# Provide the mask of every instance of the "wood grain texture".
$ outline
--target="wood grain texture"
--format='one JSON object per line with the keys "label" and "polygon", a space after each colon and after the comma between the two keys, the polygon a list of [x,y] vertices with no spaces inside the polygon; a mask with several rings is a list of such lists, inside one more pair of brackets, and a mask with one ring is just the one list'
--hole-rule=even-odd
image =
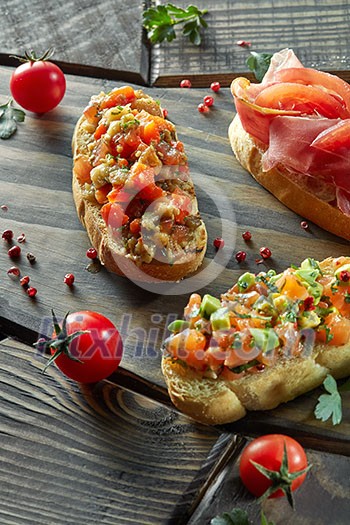
{"label": "wood grain texture", "polygon": [[[33,342],[39,332],[51,333],[50,311],[53,306],[58,316],[63,316],[67,310],[76,311],[83,309],[97,310],[111,319],[121,330],[125,348],[122,365],[128,374],[135,374],[134,389],[147,387],[147,396],[152,393],[152,384],[157,385],[155,398],[162,399],[164,384],[160,369],[161,345],[169,321],[181,316],[193,283],[204,293],[221,294],[246,270],[256,271],[272,267],[279,271],[293,263],[298,265],[307,255],[320,260],[328,256],[350,255],[349,243],[311,225],[307,232],[300,227],[300,218],[286,208],[263,189],[241,168],[232,154],[227,136],[227,129],[233,115],[233,103],[228,90],[224,89],[215,97],[215,105],[208,116],[200,115],[196,109],[206,90],[156,89],[147,90],[168,109],[171,120],[176,124],[180,138],[184,141],[199,201],[199,206],[207,226],[209,238],[205,267],[211,263],[208,280],[204,280],[200,271],[195,281],[186,281],[175,286],[170,295],[157,294],[157,289],[147,291],[124,278],[113,275],[104,269],[95,275],[85,270],[88,263],[85,253],[89,245],[87,236],[77,218],[71,193],[71,156],[70,143],[75,123],[92,94],[111,87],[115,84],[103,80],[68,77],[67,93],[62,103],[55,111],[40,117],[28,113],[24,124],[19,125],[18,133],[9,140],[0,142],[0,204],[8,205],[8,212],[0,208],[0,230],[11,228],[16,236],[25,231],[27,241],[22,246],[23,254],[17,262],[23,275],[28,274],[38,291],[37,300],[30,300],[17,281],[9,278],[5,272],[14,263],[8,258],[6,242],[0,243],[0,332],[13,335],[27,342]],[[312,411],[315,397],[306,404],[301,400],[270,413],[249,416],[242,425],[250,432],[259,431],[253,421],[260,421],[261,429],[273,423],[291,432],[296,425],[332,441],[349,442],[348,426],[329,428],[313,420]],[[222,235],[224,225],[226,246],[222,253],[227,255],[228,263],[212,262],[216,253],[212,243],[215,237]],[[0,101],[6,101],[11,68],[1,68],[0,73]],[[268,245],[274,256],[263,265],[256,265],[260,246]],[[75,285],[71,290],[63,282],[63,277],[69,271],[76,275]],[[243,249],[249,254],[245,263],[238,265],[233,253]],[[249,246],[242,240],[241,233],[248,229],[253,233]],[[37,262],[31,266],[25,256],[27,250],[37,255]],[[184,286],[184,290],[177,295],[177,286]]]}
{"label": "wood grain texture", "polygon": [[94,386],[80,386],[68,380],[54,366],[42,376],[43,358],[35,354],[35,349],[8,339],[0,342],[0,428],[1,440],[0,463],[0,523],[8,525],[42,524],[47,525],[89,524],[110,525],[144,524],[151,525],[180,525],[203,487],[233,438],[206,427],[194,426],[188,419],[143,397],[132,394],[103,382]]}
{"label": "wood grain texture", "polygon": [[[209,12],[205,17],[209,27],[203,32],[203,40],[200,47],[193,46],[181,34],[172,42],[153,47],[151,57],[151,77],[156,86],[178,86],[181,78],[190,78],[195,86],[209,86],[213,80],[219,80],[224,85],[228,86],[234,77],[247,72],[246,60],[250,50],[272,53],[286,47],[293,48],[305,66],[335,72],[346,80],[350,80],[349,35],[348,28],[350,20],[350,7],[348,2],[329,0],[265,0],[227,1],[203,0],[199,5],[201,9],[207,8]],[[235,43],[240,40],[251,41],[251,48],[242,48]],[[189,2],[181,0],[175,4],[185,7]]]}
{"label": "wood grain texture", "polygon": [[148,51],[143,41],[142,19],[143,5],[142,0],[131,0],[126,3],[118,0],[111,3],[107,0],[98,1],[86,0],[45,1],[41,0],[3,0],[0,7],[1,24],[0,43],[0,64],[15,65],[17,61],[9,55],[23,56],[25,51],[34,49],[38,55],[51,47],[55,48],[54,60],[67,72],[103,77],[124,79],[131,82],[147,83],[148,75]]}
{"label": "wood grain texture", "polygon": [[308,461],[312,466],[302,486],[294,493],[295,505],[295,512],[289,505],[286,498],[279,498],[267,500],[261,505],[244,487],[239,478],[239,455],[234,455],[208,490],[197,509],[187,525],[209,525],[212,518],[234,508],[240,508],[247,511],[251,524],[261,523],[260,514],[262,508],[267,518],[277,525],[346,525],[349,521],[349,509],[350,503],[348,487],[348,478],[350,466],[350,458],[306,449]]}

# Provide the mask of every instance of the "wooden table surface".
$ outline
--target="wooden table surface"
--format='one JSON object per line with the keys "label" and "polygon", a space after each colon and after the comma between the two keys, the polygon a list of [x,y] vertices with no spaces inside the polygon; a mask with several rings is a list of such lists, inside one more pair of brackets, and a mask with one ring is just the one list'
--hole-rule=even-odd
{"label": "wooden table surface", "polygon": [[[232,155],[226,132],[233,115],[233,104],[228,88],[221,90],[209,115],[200,115],[196,109],[211,81],[219,79],[226,85],[237,75],[245,72],[249,50],[235,45],[236,39],[252,40],[252,49],[271,52],[286,46],[294,48],[304,63],[349,78],[348,3],[321,1],[200,2],[208,11],[209,28],[199,49],[179,37],[173,42],[150,49],[141,33],[142,2],[93,2],[73,0],[63,3],[9,0],[1,3],[2,31],[0,35],[0,104],[9,98],[8,82],[15,62],[11,54],[23,54],[23,49],[56,47],[55,59],[67,73],[67,92],[60,106],[43,117],[29,113],[13,138],[0,142],[0,207],[0,228],[27,234],[19,266],[23,274],[28,273],[39,292],[35,301],[29,299],[17,282],[6,275],[10,263],[5,242],[0,248],[0,331],[1,431],[0,474],[0,524],[16,524],[208,524],[215,515],[236,507],[246,508],[253,523],[259,523],[260,506],[241,486],[237,470],[241,450],[250,437],[276,431],[295,436],[306,448],[313,467],[303,488],[296,495],[296,512],[291,512],[284,499],[265,502],[264,511],[277,524],[346,524],[349,516],[350,396],[344,395],[343,422],[336,427],[315,420],[313,413],[320,389],[270,412],[253,413],[237,423],[218,428],[203,427],[176,412],[170,403],[160,371],[160,348],[169,321],[181,314],[189,293],[180,283],[167,294],[146,290],[103,269],[95,274],[86,270],[88,239],[76,215],[71,192],[71,139],[75,123],[91,95],[128,81],[137,85],[154,83],[145,89],[167,108],[188,153],[193,180],[209,235],[206,265],[214,259],[213,238],[229,231],[224,264],[215,266],[215,278],[194,283],[201,293],[222,294],[243,271],[263,269],[255,264],[260,246],[268,244],[274,254],[267,266],[280,270],[309,256],[319,259],[350,253],[349,243],[311,225],[307,232],[299,226],[302,219],[287,209],[244,172]],[[45,361],[31,346],[38,334],[50,331],[50,308],[62,317],[67,310],[95,309],[108,316],[121,330],[125,349],[121,368],[110,379],[92,387],[82,387],[64,378],[54,367],[44,375],[40,374]],[[191,77],[197,89],[185,90],[176,87],[181,77]],[[71,291],[62,281],[67,271],[76,274],[76,284]],[[239,266],[232,255],[241,248],[248,251],[247,261]],[[254,238],[247,248],[240,234],[249,228]],[[24,255],[28,250],[38,257],[32,267]]]}

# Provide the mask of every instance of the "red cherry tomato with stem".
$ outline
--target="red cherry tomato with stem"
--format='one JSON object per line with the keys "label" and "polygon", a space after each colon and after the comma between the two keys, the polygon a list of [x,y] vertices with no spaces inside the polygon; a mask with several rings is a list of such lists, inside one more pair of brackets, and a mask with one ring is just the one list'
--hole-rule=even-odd
{"label": "red cherry tomato with stem", "polygon": [[89,311],[80,311],[66,315],[60,327],[53,311],[53,319],[55,331],[52,339],[44,344],[50,349],[51,356],[44,370],[53,362],[68,377],[78,382],[85,383],[93,383],[104,379],[113,373],[118,367],[122,357],[123,347],[121,337],[117,329],[111,321],[100,313]]}
{"label": "red cherry tomato with stem", "polygon": [[[248,490],[257,497],[274,498],[286,495],[290,504],[293,506],[292,490],[293,492],[304,482],[307,470],[309,469],[307,458],[303,447],[295,440],[289,436],[277,434],[272,434],[259,437],[250,442],[243,451],[240,461],[240,476],[243,483]],[[258,468],[269,469],[264,473]]]}
{"label": "red cherry tomato with stem", "polygon": [[66,82],[64,74],[58,66],[48,60],[52,55],[53,51],[49,50],[41,57],[37,58],[33,52],[29,53],[25,52],[26,61],[15,69],[10,80],[10,90],[15,101],[26,110],[36,113],[45,113],[55,108],[61,101],[65,93],[66,87]]}

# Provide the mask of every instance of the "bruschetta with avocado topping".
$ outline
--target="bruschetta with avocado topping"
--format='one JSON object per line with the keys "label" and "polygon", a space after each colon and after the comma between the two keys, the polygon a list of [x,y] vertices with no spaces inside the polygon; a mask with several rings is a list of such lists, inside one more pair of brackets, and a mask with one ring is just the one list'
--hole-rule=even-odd
{"label": "bruschetta with avocado topping", "polygon": [[163,117],[163,112],[159,104],[140,90],[135,90],[130,86],[124,86],[92,97],[90,103],[76,125],[73,140],[73,194],[79,216],[102,263],[112,271],[134,277],[133,267],[137,279],[146,280],[151,277],[167,281],[176,281],[196,270],[202,262],[205,253],[207,236],[204,224],[199,214],[194,187],[189,172],[188,163],[183,144],[177,137],[174,125]]}
{"label": "bruschetta with avocado topping", "polygon": [[271,409],[300,395],[320,385],[329,373],[338,379],[350,375],[350,257],[327,258],[320,263],[310,258],[304,260],[299,267],[293,266],[279,274],[272,270],[255,274],[247,272],[240,276],[236,284],[219,298],[209,295],[192,294],[185,309],[183,320],[177,320],[169,325],[170,336],[165,340],[162,367],[171,399],[177,408],[201,422],[212,424],[221,424],[234,421],[244,416],[248,410],[262,410]]}

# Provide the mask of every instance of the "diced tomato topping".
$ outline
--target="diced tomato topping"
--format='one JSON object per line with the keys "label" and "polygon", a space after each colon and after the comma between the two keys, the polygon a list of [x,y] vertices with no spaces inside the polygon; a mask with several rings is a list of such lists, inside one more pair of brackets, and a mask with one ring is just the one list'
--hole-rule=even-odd
{"label": "diced tomato topping", "polygon": [[96,189],[95,193],[95,197],[97,201],[99,204],[103,204],[107,202],[108,201],[107,196],[108,194],[111,190],[112,186],[110,183],[106,183],[105,185],[100,188]]}
{"label": "diced tomato topping", "polygon": [[100,117],[99,118],[98,111],[98,106],[95,104],[90,104],[92,105],[88,105],[84,110],[83,113],[88,122],[92,124],[97,125]]}
{"label": "diced tomato topping", "polygon": [[114,187],[108,194],[107,197],[109,202],[126,203],[127,203],[132,199],[132,195],[123,190],[123,186],[116,186],[118,187]]}
{"label": "diced tomato topping", "polygon": [[131,176],[128,182],[136,189],[138,198],[149,201],[153,201],[165,195],[165,192],[159,187],[155,184],[154,179],[154,169],[139,162],[133,166],[131,172]]}
{"label": "diced tomato topping", "polygon": [[132,87],[128,86],[123,87],[114,89],[101,103],[100,106],[101,109],[111,108],[119,105],[122,106],[132,102],[136,98],[135,93]]}
{"label": "diced tomato topping", "polygon": [[126,159],[122,158],[118,158],[118,167],[121,168],[127,168],[128,166],[128,161]]}
{"label": "diced tomato topping", "polygon": [[139,234],[141,230],[141,219],[137,218],[130,222],[130,232],[135,236]]}
{"label": "diced tomato topping", "polygon": [[343,317],[336,313],[331,313],[326,317],[325,322],[328,329],[328,335],[326,329],[321,329],[316,332],[317,340],[324,343],[328,340],[329,345],[339,346],[344,345],[348,343],[350,339],[350,319]]}
{"label": "diced tomato topping", "polygon": [[81,185],[85,183],[91,183],[91,179],[90,174],[92,167],[91,163],[89,161],[86,157],[82,156],[80,157],[79,157],[75,160],[73,170],[76,177],[78,181]]}
{"label": "diced tomato topping", "polygon": [[191,213],[192,207],[192,203],[191,199],[187,194],[183,193],[179,190],[176,193],[176,189],[171,196],[171,203],[176,207],[179,212],[175,218],[176,223],[181,224],[183,223],[185,217]]}
{"label": "diced tomato topping", "polygon": [[175,335],[167,341],[167,348],[173,357],[186,361],[188,365],[200,370],[205,369],[206,365],[204,361],[205,355],[204,351],[207,343],[206,338],[202,333],[194,329],[187,329]]}
{"label": "diced tomato topping", "polygon": [[159,143],[160,141],[160,132],[155,120],[151,120],[144,125],[140,131],[141,133],[141,137],[144,142],[149,145],[153,142]]}
{"label": "diced tomato topping", "polygon": [[93,165],[94,167],[100,164],[105,158],[108,153],[110,153],[108,145],[107,145],[103,139],[101,139],[97,142],[96,146],[93,151]]}
{"label": "diced tomato topping", "polygon": [[276,282],[276,286],[278,287],[282,294],[287,296],[293,300],[304,300],[309,296],[307,289],[303,285],[299,283],[298,279],[292,274],[284,272],[280,279]]}
{"label": "diced tomato topping", "polygon": [[108,128],[106,124],[102,123],[100,123],[96,129],[95,133],[94,134],[94,139],[97,140],[101,138],[103,134],[105,134],[106,133]]}
{"label": "diced tomato topping", "polygon": [[129,159],[136,150],[141,143],[141,138],[135,133],[129,133],[125,136],[121,133],[116,135],[111,138],[110,144],[111,152],[113,156],[118,156],[124,159]]}
{"label": "diced tomato topping", "polygon": [[119,204],[113,203],[106,203],[101,209],[101,215],[107,226],[117,229],[124,225],[128,222],[129,218],[124,212],[122,208]]}

